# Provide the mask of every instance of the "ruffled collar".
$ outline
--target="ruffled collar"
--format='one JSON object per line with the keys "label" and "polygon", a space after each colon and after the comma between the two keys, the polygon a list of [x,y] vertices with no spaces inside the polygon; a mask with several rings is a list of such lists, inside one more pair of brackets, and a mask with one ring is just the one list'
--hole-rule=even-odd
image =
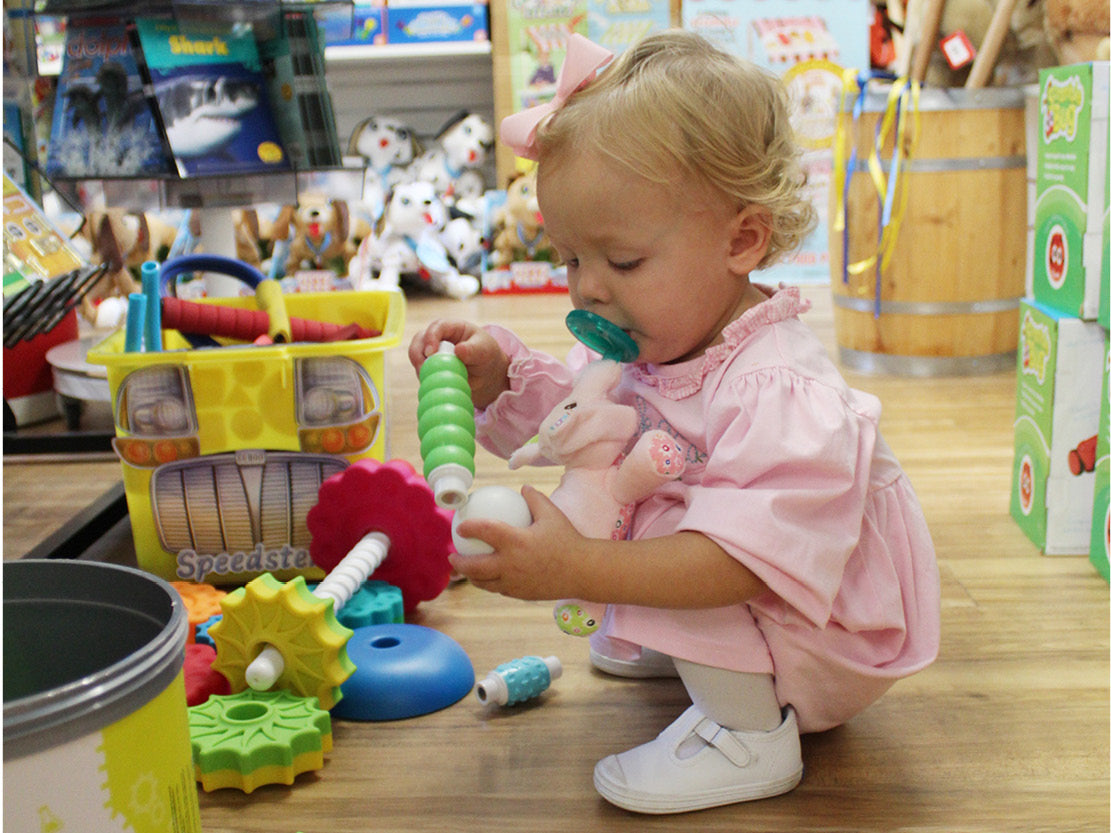
{"label": "ruffled collar", "polygon": [[657,387],[661,395],[669,399],[678,400],[694,394],[701,389],[705,377],[725,362],[747,338],[762,328],[797,316],[810,308],[810,302],[802,298],[798,287],[781,286],[777,289],[766,285],[754,284],[770,297],[748,310],[722,330],[723,341],[707,349],[703,355],[682,363],[663,365],[637,363],[632,366],[631,373],[638,382]]}

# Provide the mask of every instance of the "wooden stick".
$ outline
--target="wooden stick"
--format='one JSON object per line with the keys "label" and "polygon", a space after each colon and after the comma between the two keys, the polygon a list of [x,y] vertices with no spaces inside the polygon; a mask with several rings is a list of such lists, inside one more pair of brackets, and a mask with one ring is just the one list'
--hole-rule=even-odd
{"label": "wooden stick", "polygon": [[965,85],[966,89],[975,89],[984,87],[990,78],[1004,40],[1008,32],[1012,13],[1018,0],[1001,0],[995,9],[984,40],[976,57]]}
{"label": "wooden stick", "polygon": [[909,77],[913,45],[918,42],[918,31],[920,23],[917,12],[917,0],[888,0],[888,15],[893,24],[898,25],[901,21],[902,25],[901,34],[896,42],[896,58],[892,68],[899,78]]}
{"label": "wooden stick", "polygon": [[921,7],[921,20],[918,40],[914,49],[911,76],[912,80],[921,83],[924,79],[932,53],[935,47],[941,19],[945,4],[944,0],[922,0]]}

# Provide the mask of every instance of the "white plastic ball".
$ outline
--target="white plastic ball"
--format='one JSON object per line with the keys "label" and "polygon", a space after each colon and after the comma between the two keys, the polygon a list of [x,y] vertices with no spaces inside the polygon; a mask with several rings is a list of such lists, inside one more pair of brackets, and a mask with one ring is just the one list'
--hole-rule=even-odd
{"label": "white plastic ball", "polygon": [[495,519],[519,528],[528,527],[532,522],[531,513],[522,495],[509,487],[495,485],[479,488],[471,494],[466,504],[455,512],[452,523],[452,538],[457,552],[462,555],[477,555],[492,552],[492,548],[482,540],[475,538],[465,538],[458,535],[457,530],[458,524],[469,519]]}

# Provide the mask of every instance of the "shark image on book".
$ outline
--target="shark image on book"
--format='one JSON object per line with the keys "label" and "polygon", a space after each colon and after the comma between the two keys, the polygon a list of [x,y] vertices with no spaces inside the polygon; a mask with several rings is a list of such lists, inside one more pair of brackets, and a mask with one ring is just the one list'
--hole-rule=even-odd
{"label": "shark image on book", "polygon": [[162,124],[181,176],[289,170],[290,166],[270,106],[256,43],[249,27],[232,23],[143,18],[136,21]]}
{"label": "shark image on book", "polygon": [[157,122],[150,97],[144,87],[125,22],[115,18],[76,18],[68,24],[47,156],[46,171],[49,176],[64,178],[145,176],[168,175],[174,170]]}

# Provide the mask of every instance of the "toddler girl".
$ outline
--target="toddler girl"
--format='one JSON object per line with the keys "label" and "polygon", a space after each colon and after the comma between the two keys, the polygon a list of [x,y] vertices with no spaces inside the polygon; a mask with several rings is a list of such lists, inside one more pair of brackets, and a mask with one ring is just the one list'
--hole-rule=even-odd
{"label": "toddler girl", "polygon": [[[696,34],[672,31],[648,37],[603,69],[609,54],[579,36],[572,37],[555,101],[505,120],[501,135],[520,155],[538,159],[538,193],[547,233],[566,267],[571,301],[623,329],[640,348],[613,395],[638,411],[641,432],[662,427],[686,453],[682,479],[664,485],[636,507],[629,540],[586,539],[545,496],[527,486],[523,491],[535,522],[523,530],[489,520],[467,520],[458,532],[487,541],[493,554],[452,558],[455,568],[480,588],[527,600],[577,598],[609,605],[601,627],[591,639],[591,660],[600,669],[627,676],[680,675],[693,705],[653,741],[600,761],[593,772],[596,790],[617,806],[646,813],[681,812],[780,794],[794,788],[803,774],[798,733],[824,730],[844,722],[879,697],[895,680],[927,666],[937,654],[939,634],[938,576],[931,539],[912,487],[879,433],[880,402],[848,387],[814,335],[797,317],[806,307],[796,288],[776,289],[750,282],[750,275],[797,245],[813,225],[781,87],[776,77],[716,49]],[[569,393],[577,370],[598,355],[577,344],[566,363],[534,351],[504,328],[446,320],[432,322],[409,346],[416,368],[445,339],[468,369],[481,444],[504,457],[529,440],[551,408]]]}

